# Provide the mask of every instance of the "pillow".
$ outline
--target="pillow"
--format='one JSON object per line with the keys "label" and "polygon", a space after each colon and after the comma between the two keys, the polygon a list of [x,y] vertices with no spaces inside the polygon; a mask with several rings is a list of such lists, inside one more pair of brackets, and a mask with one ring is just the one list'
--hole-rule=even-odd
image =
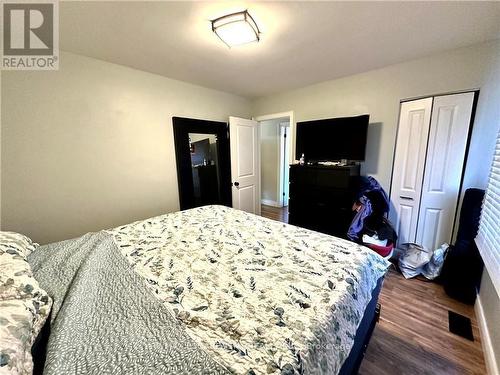
{"label": "pillow", "polygon": [[33,366],[31,355],[31,347],[49,315],[52,301],[48,295],[33,277],[31,269],[27,261],[27,257],[36,247],[28,237],[19,234],[10,232],[0,232],[0,374],[31,374]]}
{"label": "pillow", "polygon": [[21,234],[10,232],[0,232],[0,300],[14,298],[18,299],[29,298],[35,295],[39,289],[38,284],[32,275],[31,269],[27,261],[27,257],[36,247],[29,238]]}
{"label": "pillow", "polygon": [[33,370],[33,364],[31,356],[31,350],[32,342],[31,333],[33,329],[33,314],[28,300],[13,299],[0,301],[0,374],[18,375],[31,374]]}
{"label": "pillow", "polygon": [[38,244],[32,242],[32,240],[24,235],[14,232],[0,231],[0,249],[5,251],[11,254],[17,254],[26,257],[30,255],[32,251],[34,251]]}

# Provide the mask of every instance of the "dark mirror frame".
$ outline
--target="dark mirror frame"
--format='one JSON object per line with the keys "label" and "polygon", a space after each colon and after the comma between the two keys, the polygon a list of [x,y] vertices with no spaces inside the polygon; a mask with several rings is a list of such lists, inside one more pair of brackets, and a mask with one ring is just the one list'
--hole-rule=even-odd
{"label": "dark mirror frame", "polygon": [[221,204],[230,207],[232,206],[230,163],[230,155],[228,125],[223,122],[177,117],[172,118],[173,125],[179,195],[180,209],[183,210],[196,207],[194,196],[194,191],[190,151],[189,146],[189,133],[214,134],[217,136],[218,171],[219,173]]}

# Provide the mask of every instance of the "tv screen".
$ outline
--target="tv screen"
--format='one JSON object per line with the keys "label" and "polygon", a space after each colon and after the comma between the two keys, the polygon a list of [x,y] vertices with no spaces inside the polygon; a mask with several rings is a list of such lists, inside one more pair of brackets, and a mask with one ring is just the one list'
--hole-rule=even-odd
{"label": "tv screen", "polygon": [[299,159],[303,153],[307,161],[334,161],[344,159],[359,161],[365,160],[365,152],[369,119],[369,115],[359,115],[361,116],[326,119],[309,121],[297,123],[296,136],[296,159]]}

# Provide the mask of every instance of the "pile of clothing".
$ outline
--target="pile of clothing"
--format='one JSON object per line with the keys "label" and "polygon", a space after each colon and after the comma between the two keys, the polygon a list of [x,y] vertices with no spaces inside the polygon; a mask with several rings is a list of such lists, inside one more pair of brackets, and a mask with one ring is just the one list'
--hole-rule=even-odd
{"label": "pile of clothing", "polygon": [[449,247],[448,243],[445,243],[439,248],[433,251],[417,244],[411,243],[406,243],[399,246],[403,253],[399,258],[399,268],[404,277],[408,279],[417,276],[421,274],[430,280],[433,280],[439,276],[441,272]]}
{"label": "pile of clothing", "polygon": [[362,176],[360,180],[358,191],[355,201],[352,208],[356,213],[352,221],[347,234],[348,238],[352,241],[362,243],[366,246],[369,247],[384,257],[389,257],[391,254],[397,239],[397,235],[388,219],[386,217],[389,211],[389,199],[386,193],[380,185],[377,180],[370,176]]}

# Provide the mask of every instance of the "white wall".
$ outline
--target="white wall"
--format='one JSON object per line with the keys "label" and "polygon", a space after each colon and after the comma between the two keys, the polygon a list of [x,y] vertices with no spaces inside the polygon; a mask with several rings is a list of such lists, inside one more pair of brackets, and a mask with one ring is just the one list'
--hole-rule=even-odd
{"label": "white wall", "polygon": [[475,117],[469,152],[464,180],[464,186],[473,186],[486,188],[489,174],[489,168],[491,164],[496,141],[497,133],[500,126],[500,42],[495,45],[492,60],[490,60],[489,68],[481,84],[481,89]]}
{"label": "white wall", "polygon": [[487,43],[455,50],[421,59],[399,64],[368,72],[326,82],[283,93],[256,99],[253,103],[252,115],[257,116],[266,114],[294,110],[296,121],[370,113],[370,119],[367,149],[367,159],[362,168],[362,172],[373,176],[378,179],[385,189],[389,191],[391,176],[393,155],[396,136],[400,100],[416,97],[479,88],[483,83],[491,67],[494,53],[494,47],[499,43]]}
{"label": "white wall", "polygon": [[61,53],[60,71],[46,72],[8,71],[2,72],[2,136],[1,140],[2,206],[2,229],[23,232],[41,244],[80,235],[86,232],[106,228],[179,209],[177,180],[171,116],[180,116],[223,121],[227,121],[229,115],[250,117],[250,102],[240,97],[101,61],[68,53]]}

